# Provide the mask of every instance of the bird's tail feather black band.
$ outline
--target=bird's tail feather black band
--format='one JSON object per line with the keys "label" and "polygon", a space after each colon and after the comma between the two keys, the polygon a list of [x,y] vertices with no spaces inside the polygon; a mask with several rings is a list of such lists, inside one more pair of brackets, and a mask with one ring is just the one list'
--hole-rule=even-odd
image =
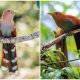
{"label": "bird's tail feather black band", "polygon": [[[5,43],[4,45],[3,43],[3,47],[2,60],[2,67],[3,69],[7,68],[8,67],[9,68],[9,72],[14,72],[18,70],[17,62],[16,49],[15,45],[12,43],[8,44],[10,43]],[[5,67],[6,68],[4,68],[4,67]]]}

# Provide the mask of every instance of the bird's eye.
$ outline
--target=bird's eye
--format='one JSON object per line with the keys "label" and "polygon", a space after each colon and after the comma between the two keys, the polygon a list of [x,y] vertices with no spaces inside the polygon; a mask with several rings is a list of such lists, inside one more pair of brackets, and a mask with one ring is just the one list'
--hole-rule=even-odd
{"label": "bird's eye", "polygon": [[10,10],[7,11],[10,12]]}
{"label": "bird's eye", "polygon": [[56,15],[58,15],[58,12],[55,12]]}

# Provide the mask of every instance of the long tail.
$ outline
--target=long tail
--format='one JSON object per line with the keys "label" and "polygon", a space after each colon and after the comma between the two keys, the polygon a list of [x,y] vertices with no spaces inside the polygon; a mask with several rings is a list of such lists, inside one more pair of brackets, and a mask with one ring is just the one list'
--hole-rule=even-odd
{"label": "long tail", "polygon": [[[74,37],[76,44],[77,50],[79,50],[80,48],[80,32],[79,32],[75,34],[74,33]],[[78,25],[75,26],[76,29],[80,29],[80,24]]]}
{"label": "long tail", "polygon": [[77,50],[79,50],[80,48],[80,31],[78,34],[77,32],[74,36],[76,44]]}
{"label": "long tail", "polygon": [[9,44],[5,43],[4,45],[3,43],[3,47],[2,60],[2,66],[4,70],[4,66],[5,68],[8,67],[9,68],[9,72],[14,72],[18,70],[17,62],[16,49],[15,45],[11,43]]}

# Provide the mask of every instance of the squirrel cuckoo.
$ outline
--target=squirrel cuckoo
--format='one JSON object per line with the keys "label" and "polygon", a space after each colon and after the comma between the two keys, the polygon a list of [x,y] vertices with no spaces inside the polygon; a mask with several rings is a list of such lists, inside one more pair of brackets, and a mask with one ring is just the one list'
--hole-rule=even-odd
{"label": "squirrel cuckoo", "polygon": [[[17,61],[16,52],[16,48],[14,43],[3,43],[2,54],[2,67],[1,65],[2,70],[6,70],[8,66],[9,70],[9,72],[14,73],[16,73],[14,72],[18,70]],[[3,38],[9,38],[16,37],[16,29],[15,24],[13,19],[15,14],[14,11],[10,10],[5,10],[2,15],[0,22],[0,36]]]}
{"label": "squirrel cuckoo", "polygon": [[[50,14],[55,21],[58,26],[58,29],[56,31],[56,37],[60,36],[62,34],[73,30],[80,29],[80,19],[76,17],[71,15],[67,15],[60,12],[51,12],[47,13]],[[63,39],[63,40],[56,44],[56,48],[60,48],[60,46],[63,53],[64,53],[67,58],[68,58],[67,51],[66,42],[66,38]],[[74,36],[76,44],[78,51],[80,48],[80,32],[75,34],[74,35]],[[62,58],[60,59],[64,61],[65,60],[64,57],[59,54],[59,56]],[[67,66],[64,62],[63,68],[64,67]]]}

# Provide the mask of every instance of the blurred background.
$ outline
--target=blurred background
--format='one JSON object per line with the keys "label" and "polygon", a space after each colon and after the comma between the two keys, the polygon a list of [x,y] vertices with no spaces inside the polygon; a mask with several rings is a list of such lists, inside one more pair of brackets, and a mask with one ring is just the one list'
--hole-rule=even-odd
{"label": "blurred background", "polygon": [[[3,11],[6,9],[11,9],[15,11],[16,12],[15,15],[14,20],[16,24],[17,34],[17,36],[23,36],[29,34],[30,34],[39,30],[39,2],[35,1],[10,1],[12,2],[8,1],[0,1],[0,16],[1,16]],[[20,74],[14,78],[18,79],[17,78],[21,79],[32,78],[32,79],[37,78],[38,80],[39,76],[39,37],[38,39],[27,41],[19,43],[16,43],[17,54],[18,60],[18,65]],[[9,73],[8,70],[4,72],[3,72],[0,67],[0,78],[3,79],[7,78],[9,77]],[[2,50],[2,44],[0,44],[0,66],[1,66]]]}
{"label": "blurred background", "polygon": [[[46,14],[50,11],[58,11],[63,13],[72,15],[77,17],[80,18],[80,1],[76,1],[68,0],[69,1],[63,0],[59,0],[61,1],[41,1],[41,12],[40,16],[41,14],[40,19],[41,27],[40,25],[41,35],[41,43],[44,44],[48,43],[50,41],[54,38],[54,31],[56,30],[57,26],[55,22],[56,21],[53,21],[52,17],[48,14]],[[80,52],[78,51],[77,51],[75,43],[73,36],[69,36],[68,38],[67,36],[67,41],[68,55],[68,59],[70,60],[79,58],[79,56]],[[79,60],[77,61],[70,62],[70,64],[72,65],[72,69],[76,72],[75,73],[79,75],[79,72],[78,72],[80,69],[80,64]],[[55,46],[53,46],[49,49],[55,50]]]}

